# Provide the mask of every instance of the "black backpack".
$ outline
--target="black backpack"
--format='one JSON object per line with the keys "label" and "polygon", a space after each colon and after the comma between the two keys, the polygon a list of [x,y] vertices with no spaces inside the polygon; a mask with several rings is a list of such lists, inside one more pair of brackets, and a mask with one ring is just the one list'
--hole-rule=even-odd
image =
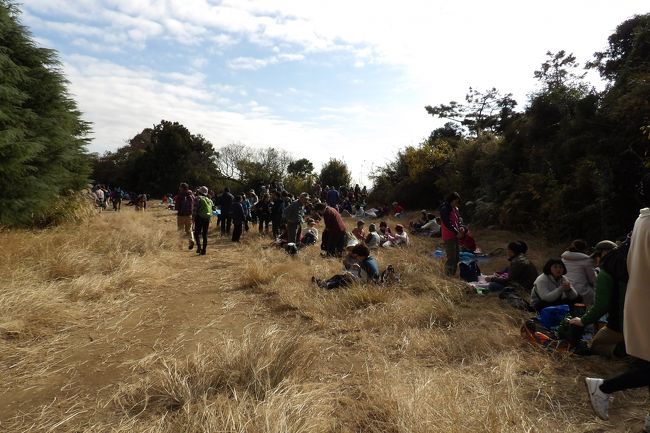
{"label": "black backpack", "polygon": [[476,260],[469,261],[463,261],[459,263],[459,267],[460,277],[467,282],[476,282],[481,274],[480,269]]}

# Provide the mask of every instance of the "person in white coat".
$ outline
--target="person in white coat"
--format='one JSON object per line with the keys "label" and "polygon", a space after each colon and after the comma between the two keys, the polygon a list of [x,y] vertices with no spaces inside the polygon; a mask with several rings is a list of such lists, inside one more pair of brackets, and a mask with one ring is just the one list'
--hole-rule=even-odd
{"label": "person in white coat", "polygon": [[594,268],[594,261],[590,256],[586,254],[587,246],[586,242],[578,239],[573,241],[567,250],[560,256],[567,270],[566,277],[571,283],[578,294],[582,297],[582,301],[586,306],[590,306],[594,304],[596,274]]}
{"label": "person in white coat", "polygon": [[[636,359],[635,365],[625,373],[609,379],[587,378],[585,380],[592,407],[597,416],[605,420],[609,419],[608,408],[614,392],[633,388],[650,387],[650,313],[650,251],[650,208],[644,208],[637,219],[631,237],[630,246],[627,258],[627,268],[629,275],[624,310],[624,335],[627,353]],[[650,433],[650,414],[645,417],[644,432]]]}

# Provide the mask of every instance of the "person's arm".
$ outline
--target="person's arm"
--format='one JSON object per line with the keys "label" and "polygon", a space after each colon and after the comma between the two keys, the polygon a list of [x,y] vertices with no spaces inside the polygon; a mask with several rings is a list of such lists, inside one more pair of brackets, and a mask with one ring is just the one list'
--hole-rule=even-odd
{"label": "person's arm", "polygon": [[608,312],[612,297],[614,281],[610,274],[602,270],[600,271],[596,280],[596,284],[595,303],[588,310],[585,315],[580,318],[583,325],[595,324],[600,318]]}
{"label": "person's arm", "polygon": [[596,274],[593,266],[591,265],[586,265],[584,269],[585,269],[585,272],[587,280],[590,286],[594,287],[596,283]]}
{"label": "person's arm", "polygon": [[577,298],[579,296],[577,292],[569,280],[564,276],[563,275],[560,287],[563,288],[563,297],[566,299],[573,300]]}

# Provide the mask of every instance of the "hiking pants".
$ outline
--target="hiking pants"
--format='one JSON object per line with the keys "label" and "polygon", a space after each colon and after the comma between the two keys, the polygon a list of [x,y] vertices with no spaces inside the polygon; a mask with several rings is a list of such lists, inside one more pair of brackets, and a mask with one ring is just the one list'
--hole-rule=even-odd
{"label": "hiking pants", "polygon": [[259,233],[262,233],[263,231],[268,232],[269,224],[269,218],[267,217],[260,216],[259,219]]}
{"label": "hiking pants", "polygon": [[179,232],[183,230],[185,237],[188,241],[190,246],[194,246],[194,236],[192,228],[192,216],[177,216],[177,227]]}
{"label": "hiking pants", "polygon": [[276,239],[280,236],[281,233],[282,219],[281,215],[272,218],[272,230],[273,238]]}
{"label": "hiking pants", "polygon": [[300,239],[300,235],[302,228],[301,223],[299,222],[287,222],[288,243],[292,243],[297,244],[299,239]]}
{"label": "hiking pants", "polygon": [[638,359],[636,361],[636,365],[626,372],[613,378],[607,379],[600,386],[600,390],[605,393],[610,394],[617,391],[650,386],[650,362]]}
{"label": "hiking pants", "polygon": [[457,270],[459,259],[459,245],[457,237],[452,239],[446,240],[444,242],[446,255],[445,270],[445,274],[448,276],[454,276]]}
{"label": "hiking pants", "polygon": [[194,236],[197,246],[197,252],[204,254],[206,250],[207,244],[208,226],[209,228],[210,218],[199,218],[197,217],[195,221]]}
{"label": "hiking pants", "polygon": [[227,234],[225,233],[230,234],[231,229],[232,219],[230,215],[222,215],[221,224],[221,233],[222,235]]}
{"label": "hiking pants", "polygon": [[233,228],[232,241],[235,242],[239,242],[240,240],[243,228],[243,222],[236,222],[233,224]]}

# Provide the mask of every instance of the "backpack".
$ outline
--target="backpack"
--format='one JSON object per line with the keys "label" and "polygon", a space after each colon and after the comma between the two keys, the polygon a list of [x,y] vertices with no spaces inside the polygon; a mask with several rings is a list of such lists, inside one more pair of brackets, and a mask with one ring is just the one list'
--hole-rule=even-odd
{"label": "backpack", "polygon": [[481,273],[480,269],[476,260],[472,260],[470,261],[463,261],[459,263],[459,267],[460,277],[467,282],[477,282]]}
{"label": "backpack", "polygon": [[212,215],[212,205],[211,200],[206,197],[202,196],[198,198],[198,203],[197,216],[205,219],[209,219]]}

